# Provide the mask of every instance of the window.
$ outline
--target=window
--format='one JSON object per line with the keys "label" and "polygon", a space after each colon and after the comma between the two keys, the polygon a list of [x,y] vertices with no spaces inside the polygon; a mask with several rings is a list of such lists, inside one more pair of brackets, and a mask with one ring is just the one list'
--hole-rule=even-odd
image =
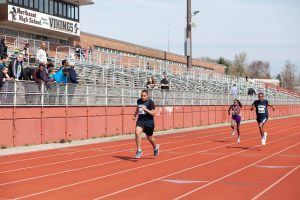
{"label": "window", "polygon": [[79,18],[79,10],[78,6],[75,6],[75,20],[78,20]]}
{"label": "window", "polygon": [[40,12],[44,12],[44,0],[39,0],[39,10]]}
{"label": "window", "polygon": [[23,5],[23,0],[19,0],[19,5],[23,6],[21,5]]}
{"label": "window", "polygon": [[12,0],[8,0],[9,3],[12,3]]}
{"label": "window", "polygon": [[49,12],[49,0],[44,0],[44,12],[48,14]]}
{"label": "window", "polygon": [[29,0],[29,7],[32,8],[34,7],[34,0]]}
{"label": "window", "polygon": [[19,3],[18,0],[13,0],[13,1],[14,4],[18,4]]}
{"label": "window", "polygon": [[59,2],[58,7],[58,13],[61,17],[62,15],[63,12],[62,11],[63,8],[62,7],[62,2]]}
{"label": "window", "polygon": [[71,5],[68,4],[67,7],[67,17],[70,18],[71,18]]}
{"label": "window", "polygon": [[62,13],[63,17],[67,17],[67,5],[64,3],[63,2]]}
{"label": "window", "polygon": [[74,19],[74,6],[71,6],[71,17],[69,18]]}
{"label": "window", "polygon": [[57,15],[58,13],[58,4],[55,0],[54,2],[54,15]]}
{"label": "window", "polygon": [[38,2],[39,4],[38,0],[34,0],[34,9],[37,9],[37,11],[39,7]]}
{"label": "window", "polygon": [[23,4],[25,7],[29,7],[29,0],[24,0],[23,3]]}
{"label": "window", "polygon": [[53,6],[53,0],[49,0],[49,14],[53,15],[54,11]]}

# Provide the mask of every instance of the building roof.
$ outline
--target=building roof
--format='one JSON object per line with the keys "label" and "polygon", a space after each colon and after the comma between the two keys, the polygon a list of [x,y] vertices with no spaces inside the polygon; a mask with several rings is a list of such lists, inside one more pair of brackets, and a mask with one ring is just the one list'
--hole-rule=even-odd
{"label": "building roof", "polygon": [[97,0],[63,0],[66,2],[77,5],[81,6],[84,5],[88,5],[95,4],[95,1]]}

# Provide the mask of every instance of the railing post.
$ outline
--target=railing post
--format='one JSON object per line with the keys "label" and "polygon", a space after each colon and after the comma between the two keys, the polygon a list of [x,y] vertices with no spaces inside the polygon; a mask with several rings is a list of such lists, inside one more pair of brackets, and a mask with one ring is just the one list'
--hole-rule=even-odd
{"label": "railing post", "polygon": [[124,95],[124,88],[122,86],[121,91],[121,103],[123,107],[124,105],[124,97],[123,99]]}
{"label": "railing post", "polygon": [[108,103],[108,87],[106,83],[105,94],[105,104],[107,107]]}
{"label": "railing post", "polygon": [[41,87],[41,105],[44,106],[44,82],[42,82]]}
{"label": "railing post", "polygon": [[86,97],[86,103],[88,107],[89,105],[89,85],[86,85],[86,95],[87,99]]}
{"label": "railing post", "polygon": [[[17,83],[15,80],[14,85],[14,106],[16,106],[17,102]],[[9,85],[9,82],[8,83]]]}
{"label": "railing post", "polygon": [[65,105],[68,106],[68,85],[66,82],[65,87]]}

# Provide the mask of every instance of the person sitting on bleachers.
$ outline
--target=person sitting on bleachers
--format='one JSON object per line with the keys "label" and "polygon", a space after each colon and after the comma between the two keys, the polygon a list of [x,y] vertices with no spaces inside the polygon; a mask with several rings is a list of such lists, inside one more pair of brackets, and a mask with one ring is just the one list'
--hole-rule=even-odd
{"label": "person sitting on bleachers", "polygon": [[41,44],[41,46],[37,52],[36,57],[37,62],[42,63],[45,65],[46,65],[47,61],[46,45],[43,41]]}
{"label": "person sitting on bleachers", "polygon": [[6,65],[6,64],[8,60],[7,55],[3,55],[2,57],[1,55],[0,65],[0,69],[7,66]]}
{"label": "person sitting on bleachers", "polygon": [[9,68],[9,76],[15,79],[16,80],[23,80],[25,77],[23,67],[23,63],[24,55],[21,53],[19,53],[17,57],[11,61],[8,68]]}
{"label": "person sitting on bleachers", "polygon": [[164,90],[169,90],[170,85],[169,87],[169,81],[166,74],[165,74],[163,79],[161,81],[160,86],[161,84],[161,89]]}
{"label": "person sitting on bleachers", "polygon": [[149,77],[148,80],[148,82],[146,84],[146,88],[151,89],[155,88],[155,82],[153,77]]}
{"label": "person sitting on bleachers", "polygon": [[247,94],[250,95],[256,95],[256,93],[254,89],[253,88],[249,88]]}

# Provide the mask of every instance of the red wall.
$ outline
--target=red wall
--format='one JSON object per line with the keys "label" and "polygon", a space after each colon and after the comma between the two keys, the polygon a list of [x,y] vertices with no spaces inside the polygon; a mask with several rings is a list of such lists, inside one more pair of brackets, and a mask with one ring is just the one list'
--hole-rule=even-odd
{"label": "red wall", "polygon": [[[133,133],[135,128],[135,123],[132,119],[135,107],[43,107],[18,107],[14,108],[0,108],[0,146],[15,146],[56,142],[62,139],[78,140],[96,137],[103,137]],[[157,115],[155,118],[156,126],[156,130],[163,130],[196,126],[225,123],[230,121],[227,112],[228,106],[172,106],[168,107],[156,107]],[[270,117],[274,117],[300,114],[300,105],[287,105],[283,106],[277,106],[274,113],[270,108]],[[255,119],[255,113],[250,111],[246,105],[242,110],[242,120]]]}

